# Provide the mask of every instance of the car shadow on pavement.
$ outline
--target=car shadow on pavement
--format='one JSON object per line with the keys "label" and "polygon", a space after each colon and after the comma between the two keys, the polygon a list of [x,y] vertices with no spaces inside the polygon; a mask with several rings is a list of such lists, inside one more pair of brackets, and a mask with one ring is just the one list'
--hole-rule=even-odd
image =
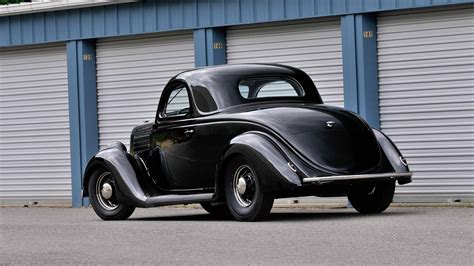
{"label": "car shadow on pavement", "polygon": [[379,217],[397,216],[409,214],[411,213],[407,212],[400,211],[392,212],[387,212],[379,214],[361,214],[355,211],[351,212],[344,211],[340,212],[335,211],[333,212],[316,212],[283,212],[271,213],[268,221],[270,222],[274,221],[307,220],[317,220],[321,221],[326,220],[356,219],[359,219],[365,217]]}
{"label": "car shadow on pavement", "polygon": [[[365,217],[380,217],[397,216],[415,214],[413,211],[396,210],[379,214],[360,214],[355,211],[349,212],[345,210],[339,212],[336,210],[328,212],[327,209],[323,211],[319,210],[313,211],[294,211],[296,212],[287,211],[283,212],[279,211],[271,213],[266,221],[267,222],[295,221],[310,220],[320,221],[348,219],[359,219]],[[235,221],[234,219],[217,217],[206,213],[200,214],[177,215],[169,216],[139,217],[132,217],[127,220],[135,221]]]}

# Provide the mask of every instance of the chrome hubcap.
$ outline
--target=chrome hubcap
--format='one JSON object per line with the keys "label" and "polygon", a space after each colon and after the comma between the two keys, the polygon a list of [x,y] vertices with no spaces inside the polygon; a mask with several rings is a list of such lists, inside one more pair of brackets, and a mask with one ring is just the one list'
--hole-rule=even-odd
{"label": "chrome hubcap", "polygon": [[256,189],[255,175],[251,169],[248,165],[241,165],[235,172],[233,178],[233,187],[234,195],[238,203],[243,207],[247,207],[251,205],[255,199]]}
{"label": "chrome hubcap", "polygon": [[103,198],[108,200],[109,199],[112,197],[112,187],[109,183],[105,183],[102,185],[101,194]]}
{"label": "chrome hubcap", "polygon": [[243,195],[245,193],[246,189],[246,182],[244,178],[240,177],[238,180],[237,185],[237,190],[239,194],[239,195]]}
{"label": "chrome hubcap", "polygon": [[107,210],[113,210],[117,209],[119,205],[115,198],[114,191],[113,193],[114,187],[114,181],[112,176],[110,172],[103,172],[98,178],[96,185],[96,189],[95,193],[98,200],[99,205],[103,208]]}

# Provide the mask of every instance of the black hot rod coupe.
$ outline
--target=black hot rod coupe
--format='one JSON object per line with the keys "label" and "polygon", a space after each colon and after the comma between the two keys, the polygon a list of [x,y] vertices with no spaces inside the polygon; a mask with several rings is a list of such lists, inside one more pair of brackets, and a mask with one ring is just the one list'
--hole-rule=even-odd
{"label": "black hot rod coupe", "polygon": [[340,108],[324,105],[322,100],[311,78],[301,70],[288,66],[264,64],[244,64],[211,67],[182,72],[170,80],[163,90],[158,106],[155,120],[136,127],[132,130],[129,153],[124,144],[117,142],[98,152],[89,162],[84,173],[83,196],[88,197],[96,214],[106,220],[127,219],[137,207],[152,207],[177,204],[200,203],[205,210],[214,215],[232,216],[238,220],[249,221],[263,219],[269,214],[275,198],[313,195],[324,197],[347,195],[354,208],[361,213],[378,213],[384,211],[391,203],[394,193],[396,180],[400,185],[411,182],[411,173],[404,158],[391,140],[381,132],[372,128],[357,114]]}

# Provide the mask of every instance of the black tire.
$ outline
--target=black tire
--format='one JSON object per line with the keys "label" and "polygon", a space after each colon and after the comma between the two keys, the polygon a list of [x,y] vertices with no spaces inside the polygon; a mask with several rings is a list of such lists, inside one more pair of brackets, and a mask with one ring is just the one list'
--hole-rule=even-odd
{"label": "black tire", "polygon": [[[266,218],[272,209],[274,198],[270,193],[265,193],[261,191],[260,181],[257,172],[248,159],[242,156],[238,156],[231,159],[226,166],[224,175],[224,185],[227,205],[230,212],[234,218],[240,221],[253,221],[262,220]],[[238,190],[237,182],[242,178],[245,183],[245,189]],[[239,186],[242,188],[243,185]]]}
{"label": "black tire", "polygon": [[221,218],[229,218],[232,216],[231,215],[227,206],[228,205],[211,205],[211,203],[209,202],[203,202],[205,203],[200,203],[201,207],[205,210],[210,214],[216,217]]}
{"label": "black tire", "polygon": [[365,214],[381,213],[388,208],[392,201],[394,195],[395,187],[395,181],[387,181],[383,182],[369,183],[364,183],[353,185],[351,187],[347,193],[348,198],[353,207],[359,212]]}
{"label": "black tire", "polygon": [[[92,174],[88,186],[89,196],[90,202],[95,212],[98,216],[104,220],[123,220],[128,218],[134,211],[136,207],[129,206],[118,202],[116,198],[115,180],[112,174],[105,168],[101,167],[96,169]],[[106,182],[110,186],[112,190],[111,195],[108,199],[104,198],[103,194],[100,192],[103,187]]]}

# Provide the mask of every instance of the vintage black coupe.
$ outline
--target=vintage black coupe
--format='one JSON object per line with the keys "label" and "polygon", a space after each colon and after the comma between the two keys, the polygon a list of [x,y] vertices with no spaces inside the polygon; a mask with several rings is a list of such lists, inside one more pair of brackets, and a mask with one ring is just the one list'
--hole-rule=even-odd
{"label": "vintage black coupe", "polygon": [[311,78],[301,70],[288,66],[264,64],[243,64],[211,67],[182,72],[170,80],[165,87],[160,98],[155,120],[136,127],[132,130],[129,153],[124,144],[117,142],[100,151],[90,160],[84,173],[83,196],[88,197],[96,214],[106,220],[127,219],[137,207],[152,207],[177,204],[200,203],[205,210],[214,215],[233,217],[238,220],[249,221],[264,219],[269,213],[275,198],[313,195],[323,197],[342,196],[346,195],[354,208],[361,213],[378,213],[384,211],[390,204],[394,195],[395,183],[404,184],[411,182],[411,173],[404,158],[391,140],[381,132],[372,128],[356,113],[324,104]]}

